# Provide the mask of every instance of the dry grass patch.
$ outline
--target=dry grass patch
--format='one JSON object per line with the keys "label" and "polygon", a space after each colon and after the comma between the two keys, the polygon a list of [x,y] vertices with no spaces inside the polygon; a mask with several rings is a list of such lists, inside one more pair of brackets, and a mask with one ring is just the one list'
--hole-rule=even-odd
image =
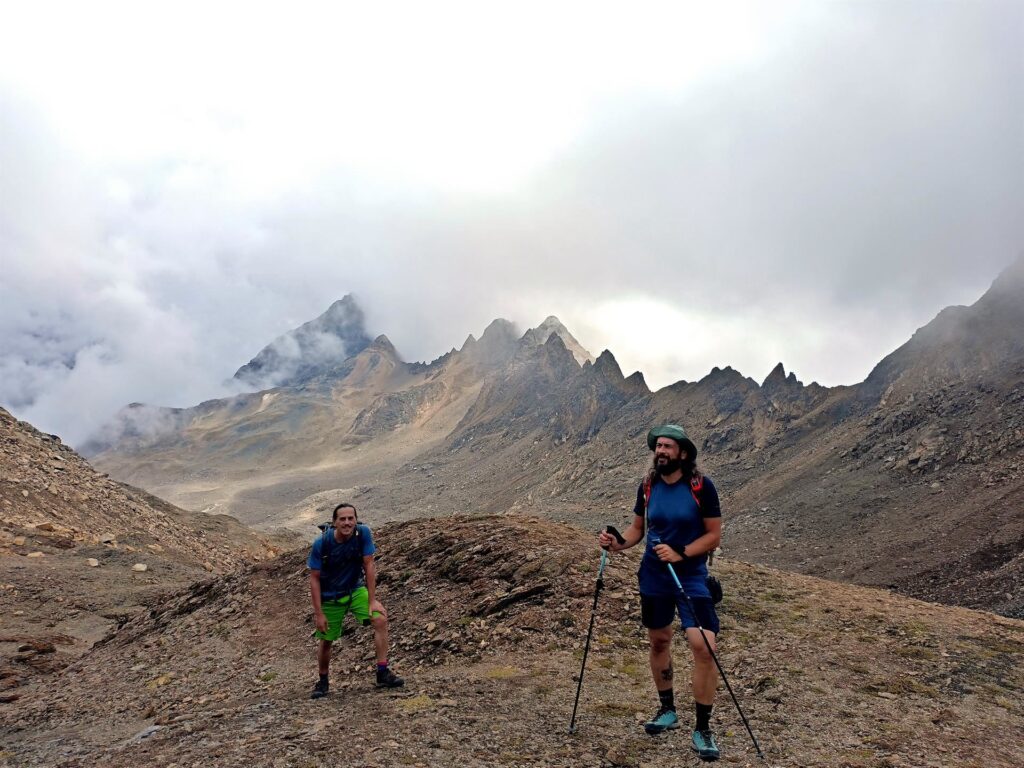
{"label": "dry grass patch", "polygon": [[422,711],[428,709],[433,705],[433,701],[429,695],[425,694],[419,694],[419,695],[398,701],[398,708],[404,712],[409,713]]}

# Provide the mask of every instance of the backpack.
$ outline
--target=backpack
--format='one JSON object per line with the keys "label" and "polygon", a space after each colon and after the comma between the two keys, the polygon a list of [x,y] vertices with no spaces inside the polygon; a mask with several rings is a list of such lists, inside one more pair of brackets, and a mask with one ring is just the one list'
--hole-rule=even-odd
{"label": "backpack", "polygon": [[[689,483],[691,494],[698,508],[702,507],[700,496],[704,486],[704,480],[703,475],[695,471],[691,477]],[[709,574],[706,578],[706,584],[714,605],[719,604],[723,598],[723,588],[719,579]],[[647,513],[653,482],[653,472],[644,476],[643,487],[645,526],[647,525]],[[712,565],[714,553],[709,551],[707,560],[708,566]]]}

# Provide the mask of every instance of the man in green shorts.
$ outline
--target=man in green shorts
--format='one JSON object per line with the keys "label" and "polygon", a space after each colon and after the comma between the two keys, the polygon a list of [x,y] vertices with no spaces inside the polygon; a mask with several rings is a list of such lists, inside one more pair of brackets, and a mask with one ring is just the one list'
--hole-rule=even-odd
{"label": "man in green shorts", "polygon": [[333,524],[313,544],[307,563],[310,573],[310,587],[319,646],[317,655],[319,678],[310,697],[316,699],[327,695],[332,643],[342,634],[345,616],[350,612],[361,625],[372,625],[377,662],[376,687],[395,688],[405,683],[388,668],[388,623],[385,609],[376,597],[375,547],[370,528],[358,522],[356,508],[350,504],[341,503],[332,511]]}

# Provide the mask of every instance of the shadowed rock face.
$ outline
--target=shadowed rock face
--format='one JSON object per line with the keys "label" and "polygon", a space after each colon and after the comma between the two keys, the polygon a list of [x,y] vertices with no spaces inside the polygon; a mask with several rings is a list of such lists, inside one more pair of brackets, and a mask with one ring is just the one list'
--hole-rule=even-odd
{"label": "shadowed rock face", "polygon": [[363,312],[351,295],[334,303],[319,317],[277,338],[234,374],[235,380],[255,390],[265,389],[276,386],[290,386],[303,383],[368,347],[372,339],[366,332]]}

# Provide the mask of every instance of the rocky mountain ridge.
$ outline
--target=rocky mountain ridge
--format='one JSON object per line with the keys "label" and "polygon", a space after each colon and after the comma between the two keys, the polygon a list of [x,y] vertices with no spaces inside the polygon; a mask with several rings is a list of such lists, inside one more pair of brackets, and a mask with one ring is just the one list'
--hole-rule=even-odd
{"label": "rocky mountain ridge", "polygon": [[877,366],[865,382],[845,388],[803,384],[780,363],[761,384],[728,367],[651,392],[639,372],[625,377],[610,351],[581,363],[567,330],[551,318],[541,325],[552,332],[516,333],[513,324],[497,319],[481,336],[429,363],[402,363],[386,338],[303,384],[201,405],[150,442],[124,439],[95,454],[95,461],[113,474],[194,509],[229,510],[253,524],[308,526],[332,497],[346,497],[390,520],[428,515],[517,510],[593,525],[630,515],[638,479],[649,459],[642,437],[651,424],[670,421],[686,425],[725,501],[726,547],[745,558],[828,577],[886,586],[922,597],[1023,615],[1024,604],[1024,523],[1016,512],[1024,503],[1024,403],[1021,398],[1024,375],[1024,259],[1008,269],[973,307],[945,310]]}

